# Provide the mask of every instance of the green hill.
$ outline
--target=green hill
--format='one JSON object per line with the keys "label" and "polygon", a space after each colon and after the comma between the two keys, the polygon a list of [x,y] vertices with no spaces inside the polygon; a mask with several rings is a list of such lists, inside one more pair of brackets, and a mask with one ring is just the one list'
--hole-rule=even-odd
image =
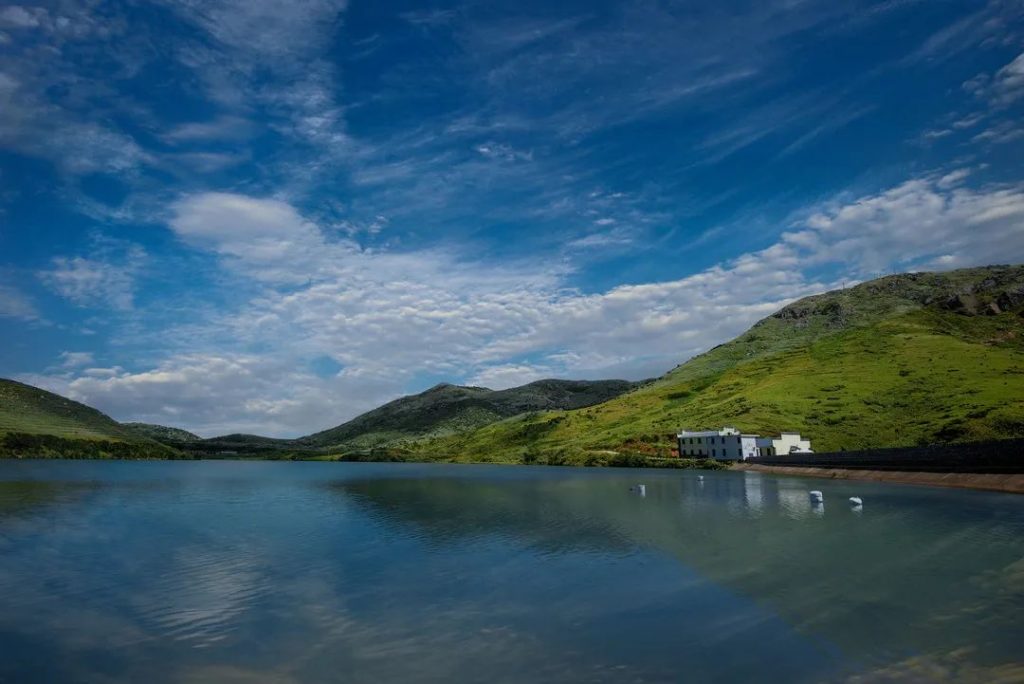
{"label": "green hill", "polygon": [[249,434],[237,433],[189,442],[179,442],[174,445],[182,450],[200,457],[278,458],[301,454],[310,451],[309,447],[293,440],[272,438]]}
{"label": "green hill", "polygon": [[15,381],[0,379],[0,456],[42,457],[53,456],[80,457],[173,457],[175,451],[137,434],[95,409],[47,391]]}
{"label": "green hill", "polygon": [[199,456],[238,455],[290,457],[364,453],[383,446],[399,458],[518,462],[603,463],[618,454],[669,455],[676,430],[731,426],[761,434],[797,429],[811,438],[816,451],[955,442],[1024,436],[1024,266],[996,266],[949,272],[895,275],[797,301],[763,320],[737,338],[692,359],[653,382],[543,380],[507,390],[439,385],[421,394],[400,398],[332,429],[296,440],[280,440],[250,435],[231,435],[205,440],[173,428],[137,424],[121,425],[94,409],[35,387],[0,379],[0,455],[91,457],[179,457],[182,452]]}
{"label": "green hill", "polygon": [[668,452],[677,430],[730,426],[763,434],[796,429],[810,436],[817,451],[964,441],[1024,436],[1024,266],[995,266],[942,273],[922,273],[891,276],[797,301],[760,322],[739,337],[690,360],[654,382],[602,404],[578,410],[525,415],[496,423],[472,432],[430,440],[414,446],[421,456],[460,460],[599,462],[603,451]]}
{"label": "green hill", "polygon": [[541,380],[519,387],[497,391],[479,387],[469,387],[441,384],[419,394],[403,397],[361,415],[337,427],[296,440],[301,444],[313,447],[346,450],[356,450],[405,444],[415,440],[465,432],[526,412],[581,408],[603,402],[636,387],[637,383],[617,380],[595,381]]}
{"label": "green hill", "polygon": [[136,435],[163,443],[171,443],[169,444],[196,442],[201,440],[202,438],[192,433],[182,429],[153,424],[131,422],[120,424],[125,428],[129,430]]}

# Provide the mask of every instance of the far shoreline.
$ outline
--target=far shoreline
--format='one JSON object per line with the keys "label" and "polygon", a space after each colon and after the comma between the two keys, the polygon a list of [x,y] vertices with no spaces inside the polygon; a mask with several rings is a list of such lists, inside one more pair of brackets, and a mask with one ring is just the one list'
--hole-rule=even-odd
{"label": "far shoreline", "polygon": [[1018,494],[1024,494],[1024,473],[981,473],[902,471],[849,469],[805,466],[791,466],[735,463],[730,470],[815,478],[884,482],[888,483],[982,490]]}
{"label": "far shoreline", "polygon": [[[307,458],[240,457],[236,455],[221,457],[207,456],[196,458],[136,457],[81,457],[0,455],[0,461],[67,461],[190,462],[213,461],[240,463],[267,462],[296,463],[354,463],[480,465],[521,466],[624,470],[629,469],[674,470],[713,470],[760,473],[821,479],[884,482],[885,483],[978,490],[1024,495],[1024,473],[1017,472],[1003,473],[954,472],[948,471],[885,470],[858,468],[828,467],[817,465],[771,465],[747,462],[722,463],[719,468],[701,468],[703,464],[661,463],[632,463],[593,465],[570,463],[553,464],[549,463],[524,464],[520,462],[429,459],[418,460]],[[671,462],[678,459],[656,459]]]}

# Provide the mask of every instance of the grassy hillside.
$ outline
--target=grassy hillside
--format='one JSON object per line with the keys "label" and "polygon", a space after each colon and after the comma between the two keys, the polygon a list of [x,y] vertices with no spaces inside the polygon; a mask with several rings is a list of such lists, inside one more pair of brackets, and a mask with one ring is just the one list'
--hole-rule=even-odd
{"label": "grassy hillside", "polygon": [[197,457],[281,458],[311,452],[311,448],[293,440],[272,438],[255,435],[238,433],[194,441],[174,443],[178,448]]}
{"label": "grassy hillside", "polygon": [[666,452],[673,446],[675,430],[731,426],[764,434],[792,428],[810,436],[817,451],[1024,436],[1024,266],[891,276],[843,290],[805,298],[764,319],[741,336],[683,364],[655,382],[600,405],[574,411],[534,413],[493,424],[470,433],[426,441],[414,447],[421,455],[462,460],[530,461],[578,461],[587,454],[615,451]]}
{"label": "grassy hillside", "polygon": [[363,414],[344,424],[297,441],[309,447],[355,450],[404,444],[414,440],[453,434],[475,429],[509,417],[531,411],[578,408],[598,404],[636,387],[636,383],[615,380],[593,381],[542,380],[519,387],[498,391],[477,387],[465,387],[446,384],[438,385],[420,394],[403,397]]}
{"label": "grassy hillside", "polygon": [[0,456],[24,456],[115,457],[170,457],[175,454],[172,450],[137,434],[95,409],[36,387],[9,380],[0,379]]}
{"label": "grassy hillside", "polygon": [[138,436],[154,440],[163,443],[171,443],[196,442],[202,440],[199,436],[185,430],[178,428],[152,424],[132,422],[134,423],[123,423],[122,426]]}
{"label": "grassy hillside", "polygon": [[36,387],[9,380],[0,379],[0,434],[12,432],[32,434],[45,434],[66,438],[99,439],[114,441],[139,441],[141,438],[98,410]]}
{"label": "grassy hillside", "polygon": [[250,435],[232,435],[206,440],[172,428],[142,425],[122,426],[100,412],[51,393],[16,382],[0,380],[0,455],[91,457],[177,457],[181,452],[153,442],[150,436],[196,456],[319,457],[378,455],[391,458],[554,463],[629,464],[621,459],[635,455],[668,456],[677,430],[730,426],[764,434],[796,429],[810,436],[817,451],[939,443],[1024,436],[1024,266],[995,266],[944,273],[903,274],[803,299],[766,318],[734,340],[694,358],[655,381],[641,384],[618,381],[582,382],[547,380],[507,390],[445,385],[388,403],[333,429],[298,440],[278,440]]}

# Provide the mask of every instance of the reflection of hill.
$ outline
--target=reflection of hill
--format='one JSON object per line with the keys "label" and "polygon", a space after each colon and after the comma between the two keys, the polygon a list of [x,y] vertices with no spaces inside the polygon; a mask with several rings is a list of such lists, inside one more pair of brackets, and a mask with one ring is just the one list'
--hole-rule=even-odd
{"label": "reflection of hill", "polygon": [[[622,488],[618,482],[609,482],[606,489],[597,483],[588,483],[584,486],[534,479],[503,482],[469,481],[460,478],[442,479],[417,478],[362,480],[338,483],[338,488],[365,508],[376,518],[395,527],[399,533],[407,533],[434,543],[461,543],[487,537],[498,538],[544,552],[622,552],[632,547],[632,542],[617,530],[607,514],[589,508],[602,499],[612,506],[617,493],[621,499]],[[595,485],[604,491],[605,497],[595,497]]]}
{"label": "reflection of hill", "polygon": [[32,513],[41,508],[71,503],[78,500],[95,488],[87,483],[62,483],[27,481],[0,481],[0,523],[4,518]]}
{"label": "reflection of hill", "polygon": [[[849,511],[841,484],[827,490],[825,515],[815,514],[807,500],[807,483],[752,474],[707,474],[702,484],[692,475],[657,477],[645,474],[648,497],[640,498],[627,492],[628,482],[618,478],[509,480],[504,482],[461,479],[379,480],[341,483],[339,489],[397,532],[451,545],[488,537],[549,553],[614,553],[640,546],[670,554],[715,582],[753,598],[802,631],[835,643],[852,654],[895,662],[910,653],[949,652],[967,643],[980,644],[977,656],[1013,652],[1024,594],[1019,567],[1024,551],[1024,524],[1013,499],[983,500],[984,494],[909,489],[894,491],[857,485],[868,501],[862,516]],[[1000,516],[999,502],[1007,504],[1011,511]]]}

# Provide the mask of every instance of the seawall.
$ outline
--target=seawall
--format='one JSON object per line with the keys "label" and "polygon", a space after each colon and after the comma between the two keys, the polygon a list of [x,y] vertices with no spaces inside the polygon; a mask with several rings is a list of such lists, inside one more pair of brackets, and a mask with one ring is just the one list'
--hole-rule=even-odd
{"label": "seawall", "polygon": [[852,469],[799,466],[773,466],[743,463],[738,463],[731,469],[796,476],[821,478],[872,481],[906,484],[974,489],[1024,494],[1024,474],[911,472],[907,471]]}
{"label": "seawall", "polygon": [[1024,438],[937,446],[895,448],[815,454],[793,454],[753,459],[734,465],[734,469],[837,479],[866,480],[925,485],[970,488],[1019,493],[1024,493]]}
{"label": "seawall", "polygon": [[897,447],[825,453],[797,453],[748,459],[747,462],[761,465],[823,467],[851,469],[972,473],[1009,473],[1024,474],[1024,439],[1008,439],[913,447]]}

